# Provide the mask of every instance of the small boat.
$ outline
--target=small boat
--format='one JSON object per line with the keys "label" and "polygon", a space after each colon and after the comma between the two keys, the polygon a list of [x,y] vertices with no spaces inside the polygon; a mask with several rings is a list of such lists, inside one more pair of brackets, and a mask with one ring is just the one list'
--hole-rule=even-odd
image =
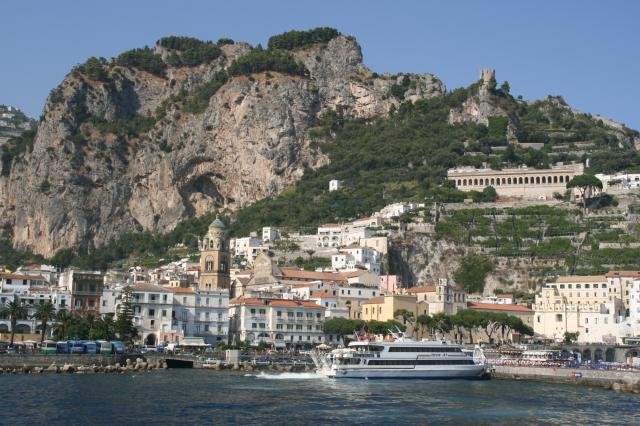
{"label": "small boat", "polygon": [[487,364],[481,349],[477,346],[472,354],[464,351],[461,345],[453,344],[443,340],[427,340],[417,341],[406,337],[401,333],[394,333],[394,340],[388,341],[373,339],[366,339],[350,342],[347,348],[333,350],[327,354],[315,353],[313,357],[318,373],[330,378],[399,379],[480,379],[487,377]]}

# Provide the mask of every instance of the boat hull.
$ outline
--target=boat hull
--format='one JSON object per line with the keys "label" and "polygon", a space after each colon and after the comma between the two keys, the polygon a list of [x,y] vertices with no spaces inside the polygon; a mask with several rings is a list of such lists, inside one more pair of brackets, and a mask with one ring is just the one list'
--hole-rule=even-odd
{"label": "boat hull", "polygon": [[399,368],[344,368],[324,370],[320,370],[319,373],[332,378],[384,379],[483,379],[486,375],[485,367],[481,365],[473,365],[468,367],[455,369],[447,368],[437,369],[433,368],[429,369]]}

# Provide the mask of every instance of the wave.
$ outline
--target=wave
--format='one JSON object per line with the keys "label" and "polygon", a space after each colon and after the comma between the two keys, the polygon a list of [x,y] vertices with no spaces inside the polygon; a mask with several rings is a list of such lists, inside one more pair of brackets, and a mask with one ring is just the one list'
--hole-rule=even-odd
{"label": "wave", "polygon": [[306,372],[295,373],[291,372],[275,373],[266,373],[262,372],[258,374],[245,374],[245,377],[254,377],[258,379],[275,380],[314,380],[326,378],[321,375],[316,373]]}

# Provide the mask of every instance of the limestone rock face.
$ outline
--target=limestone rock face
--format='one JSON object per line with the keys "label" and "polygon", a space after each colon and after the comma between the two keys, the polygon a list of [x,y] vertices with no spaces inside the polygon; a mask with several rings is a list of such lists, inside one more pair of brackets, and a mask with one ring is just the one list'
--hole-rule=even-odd
{"label": "limestone rock face", "polygon": [[[169,99],[185,92],[190,94],[251,49],[248,44],[239,43],[222,46],[223,54],[211,63],[192,67],[168,67],[164,78],[136,68],[109,65],[107,81],[95,81],[82,72],[72,71],[52,93],[45,106],[32,149],[12,162],[10,170],[0,176],[0,231],[12,236],[14,246],[48,256],[63,248],[89,248],[99,246],[127,231],[169,232],[180,221],[218,207],[236,209],[278,193],[301,177],[305,168],[316,168],[328,162],[319,144],[312,144],[309,132],[324,111],[339,108],[345,115],[365,118],[387,114],[390,108],[404,100],[416,100],[444,94],[444,85],[433,75],[376,75],[363,66],[360,48],[353,38],[340,36],[323,45],[316,45],[294,53],[310,71],[307,77],[293,76],[272,72],[232,78],[211,96],[203,112],[189,113]],[[151,124],[138,132],[126,130],[132,117],[149,120]],[[390,95],[391,87],[408,79],[401,99]],[[158,46],[155,51],[165,57],[169,54]],[[166,111],[162,117],[157,111],[160,106]]]}
{"label": "limestone rock face", "polygon": [[488,125],[490,116],[503,116],[508,117],[508,115],[498,104],[497,97],[493,95],[491,86],[492,80],[495,85],[495,71],[490,69],[483,69],[480,73],[480,77],[478,91],[476,95],[470,97],[463,103],[461,108],[452,108],[449,115],[449,124],[457,124],[467,122],[475,122],[473,123]]}

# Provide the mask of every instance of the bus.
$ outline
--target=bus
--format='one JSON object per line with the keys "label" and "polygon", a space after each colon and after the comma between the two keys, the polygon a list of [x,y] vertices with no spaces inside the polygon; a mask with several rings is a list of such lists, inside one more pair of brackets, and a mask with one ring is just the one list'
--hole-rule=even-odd
{"label": "bus", "polygon": [[77,340],[73,340],[68,342],[69,346],[69,353],[72,354],[82,354],[86,353],[86,347],[83,341]]}
{"label": "bus", "polygon": [[99,347],[99,353],[103,355],[109,355],[113,353],[112,345],[110,342],[103,340],[98,340],[100,341],[96,341],[96,343]]}
{"label": "bus", "polygon": [[623,344],[628,345],[640,345],[640,337],[623,337],[622,340],[623,340]]}
{"label": "bus", "polygon": [[69,354],[70,352],[70,346],[68,341],[58,341],[56,344],[56,353],[61,354]]}
{"label": "bus", "polygon": [[41,352],[44,354],[53,354],[57,353],[57,342],[49,340],[46,340],[42,343],[41,348]]}
{"label": "bus", "polygon": [[111,341],[112,350],[114,354],[121,354],[125,353],[125,347],[123,342],[121,341]]}
{"label": "bus", "polygon": [[84,353],[86,354],[90,354],[94,355],[100,353],[100,345],[94,341],[81,341],[84,346]]}

